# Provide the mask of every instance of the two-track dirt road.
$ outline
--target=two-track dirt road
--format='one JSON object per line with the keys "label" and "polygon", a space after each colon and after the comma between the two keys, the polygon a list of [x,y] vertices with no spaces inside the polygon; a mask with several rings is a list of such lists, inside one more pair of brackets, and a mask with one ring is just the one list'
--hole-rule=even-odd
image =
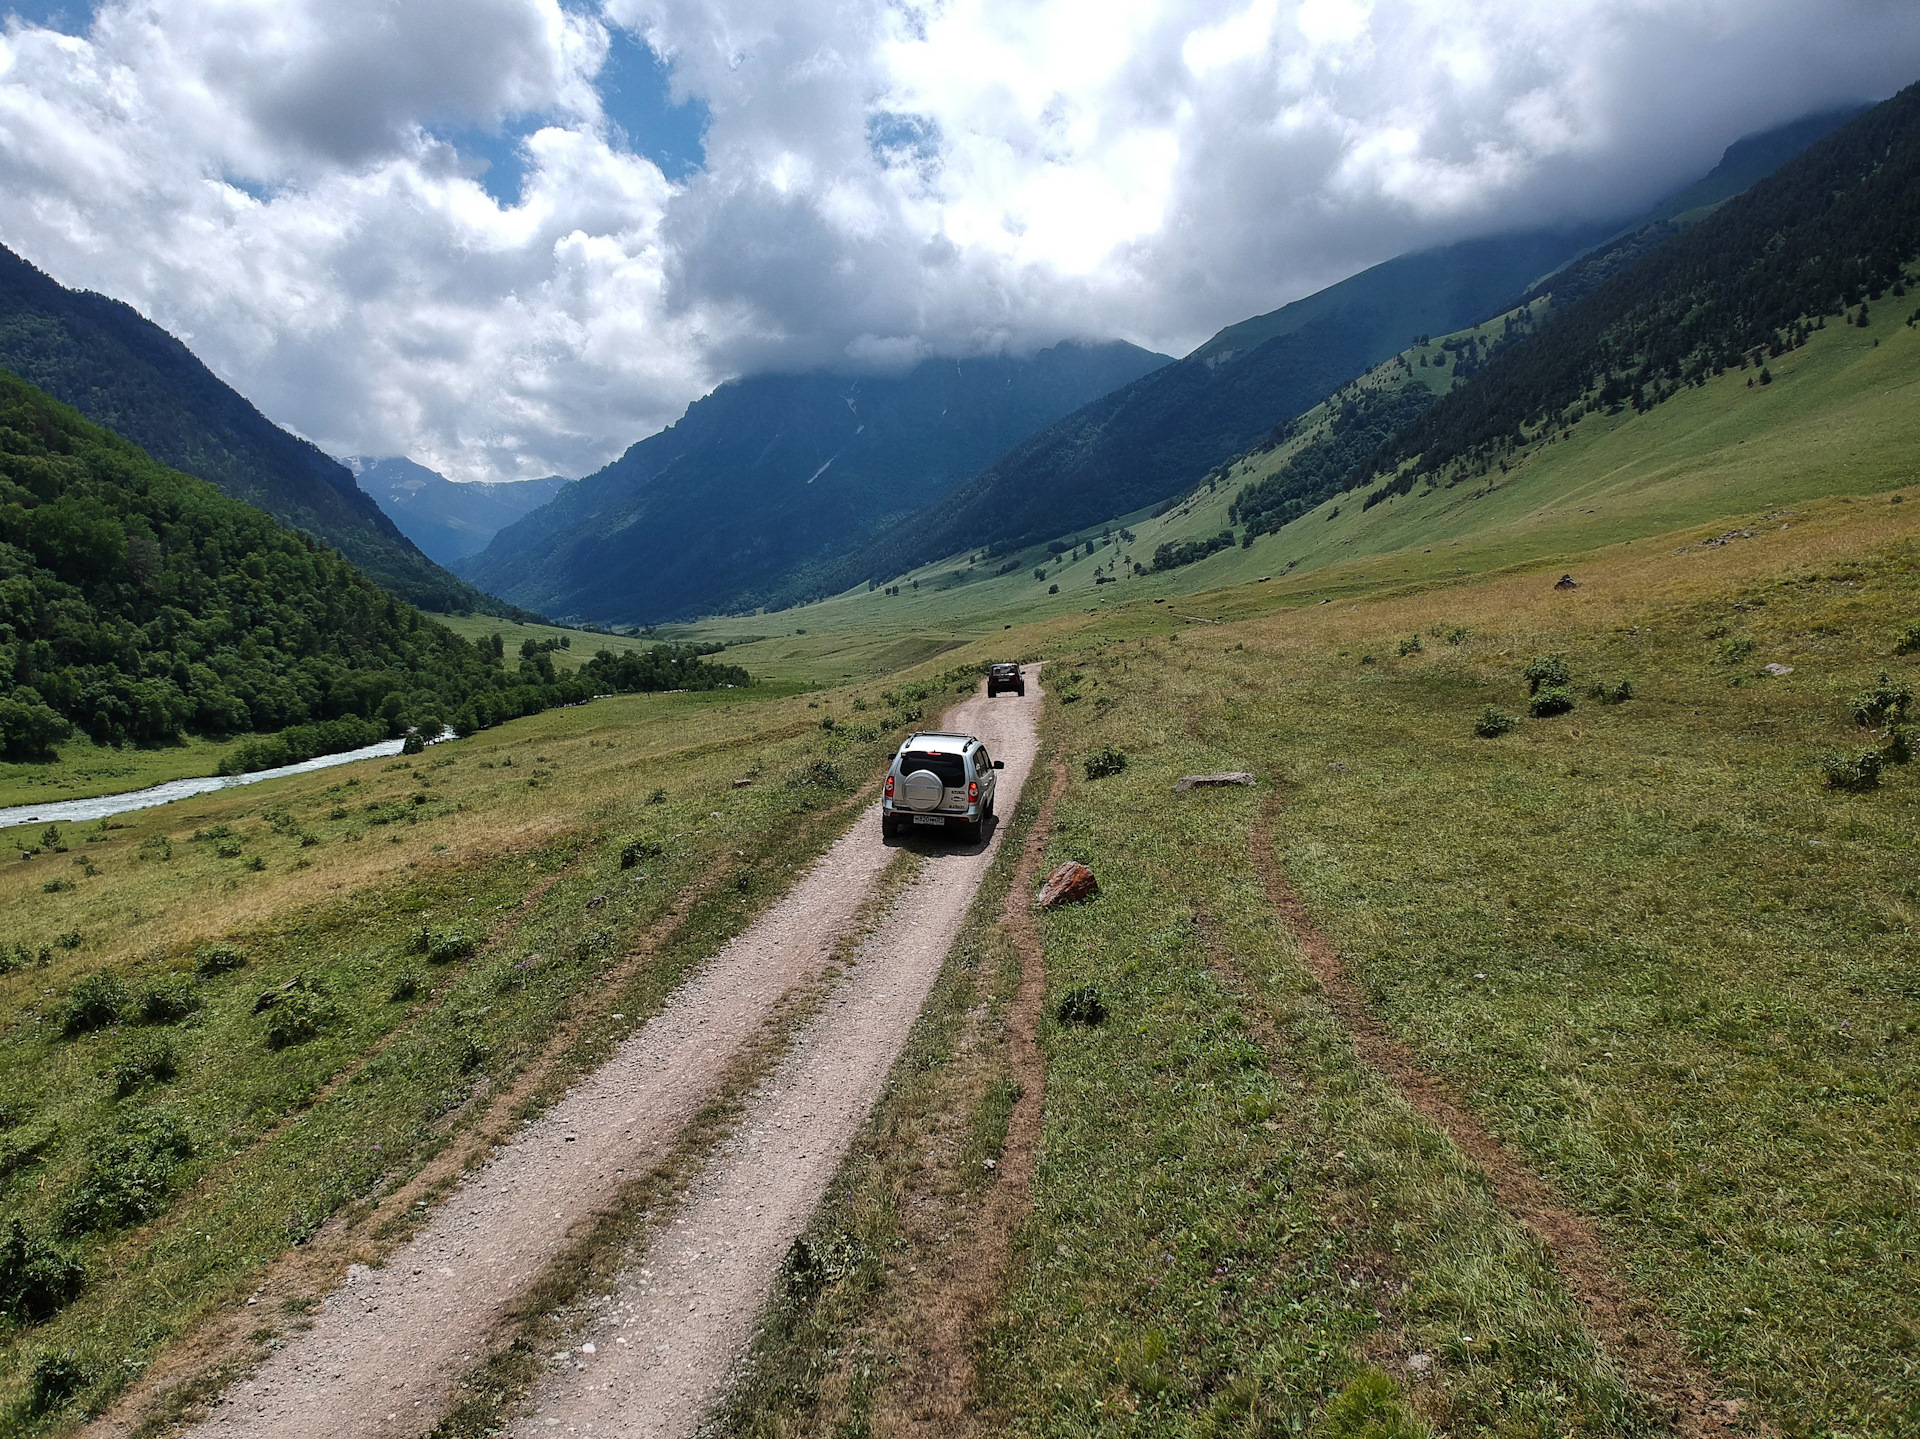
{"label": "two-track dirt road", "polygon": [[[791,988],[818,976],[890,859],[870,810],[778,904],[712,958],[608,1061],[456,1190],[421,1231],[378,1269],[356,1269],[304,1332],[228,1391],[194,1434],[204,1439],[396,1439],[423,1434],[441,1417],[456,1379],[499,1338],[502,1314],[623,1190],[667,1154],[683,1126],[716,1094],[723,1072]],[[748,1342],[783,1254],[807,1222],[898,1056],[1000,840],[997,829],[981,844],[928,843],[926,869],[865,941],[786,1057],[753,1095],[735,1140],[713,1156],[640,1265],[627,1275],[580,1350],[547,1371],[516,1434],[690,1435]],[[947,728],[977,734],[1004,764],[996,809],[1010,815],[1034,762],[1040,688],[1031,682],[1026,697],[970,698],[947,715]]]}

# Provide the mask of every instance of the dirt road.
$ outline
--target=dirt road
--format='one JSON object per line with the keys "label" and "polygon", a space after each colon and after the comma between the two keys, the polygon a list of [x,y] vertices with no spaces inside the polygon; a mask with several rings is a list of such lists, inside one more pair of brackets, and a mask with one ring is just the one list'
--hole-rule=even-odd
{"label": "dirt road", "polygon": [[[767,915],[710,959],[610,1061],[493,1157],[379,1270],[356,1268],[306,1331],[228,1392],[195,1434],[204,1438],[365,1439],[421,1435],[438,1420],[457,1378],[494,1340],[502,1313],[624,1187],[667,1153],[680,1129],[716,1092],[722,1071],[789,989],[818,974],[891,856],[870,810]],[[753,1098],[736,1143],[714,1157],[642,1268],[624,1278],[593,1348],[549,1369],[535,1396],[538,1416],[515,1433],[689,1434],[745,1345],[783,1253],[803,1227],[872,1103],[926,996],[998,842],[997,830],[982,845],[927,843],[927,869],[869,938],[784,1062]],[[979,735],[1004,764],[996,808],[1010,814],[1035,757],[1039,686],[1023,698],[974,696],[947,716],[948,727]]]}

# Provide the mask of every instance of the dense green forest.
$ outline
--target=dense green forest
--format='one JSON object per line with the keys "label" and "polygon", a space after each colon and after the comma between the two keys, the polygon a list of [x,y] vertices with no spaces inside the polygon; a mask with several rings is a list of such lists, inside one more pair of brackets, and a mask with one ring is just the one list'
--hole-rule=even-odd
{"label": "dense green forest", "polygon": [[510,668],[500,644],[471,644],[378,587],[340,555],[207,484],[170,469],[12,375],[0,370],[0,745],[12,759],[44,757],[77,728],[104,745],[163,745],[185,736],[281,732],[277,739],[246,746],[246,767],[263,767],[446,723],[463,732],[611,689],[688,688],[747,682],[744,672],[710,667],[665,645],[651,663],[558,679],[548,653],[526,655]]}

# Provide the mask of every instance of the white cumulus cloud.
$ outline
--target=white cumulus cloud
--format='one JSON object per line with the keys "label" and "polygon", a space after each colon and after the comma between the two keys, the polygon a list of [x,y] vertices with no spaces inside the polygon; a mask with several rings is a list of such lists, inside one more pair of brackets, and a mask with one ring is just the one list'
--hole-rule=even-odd
{"label": "white cumulus cloud", "polygon": [[[1826,106],[1883,96],[1920,76],[1920,12],[1906,0],[771,0],[149,0],[103,0],[79,35],[10,19],[0,43],[0,240],[64,282],[120,296],[175,332],[270,415],[338,453],[405,453],[461,479],[586,472],[729,375],[765,367],[900,365],[918,358],[1118,335],[1171,351],[1401,251],[1486,232],[1621,216],[1708,169],[1731,138]],[[706,167],[669,181],[630,119],[605,112],[600,75],[620,34],[641,37],[671,65],[675,97],[707,107]],[[487,184],[479,156],[516,148],[526,178],[516,195]]]}

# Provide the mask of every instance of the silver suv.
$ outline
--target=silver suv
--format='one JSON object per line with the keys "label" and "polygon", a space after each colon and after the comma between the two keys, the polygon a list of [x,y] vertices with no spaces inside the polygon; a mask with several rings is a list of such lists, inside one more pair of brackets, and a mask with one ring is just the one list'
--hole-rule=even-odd
{"label": "silver suv", "polygon": [[997,773],[1005,764],[992,759],[983,743],[975,736],[943,733],[914,733],[904,741],[887,775],[882,805],[882,834],[890,839],[911,828],[958,830],[963,840],[978,840],[993,812]]}

